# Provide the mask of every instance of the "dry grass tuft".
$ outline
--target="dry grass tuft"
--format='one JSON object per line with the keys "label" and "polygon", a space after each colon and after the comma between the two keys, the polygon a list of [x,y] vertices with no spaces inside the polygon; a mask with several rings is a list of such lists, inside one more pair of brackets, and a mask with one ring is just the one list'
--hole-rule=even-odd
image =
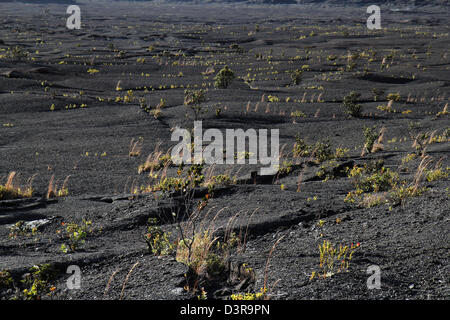
{"label": "dry grass tuft", "polygon": [[52,175],[49,182],[47,194],[46,196],[48,199],[54,197],[60,197],[67,196],[68,194],[68,186],[67,188],[69,177],[70,179],[70,175],[66,176],[66,177],[61,188],[58,188],[58,182],[55,182],[55,178],[54,175]]}
{"label": "dry grass tuft", "polygon": [[129,156],[132,157],[136,157],[140,155],[142,150],[143,140],[142,136],[141,138],[140,136],[136,141],[133,137],[130,143],[129,150]]}
{"label": "dry grass tuft", "polygon": [[381,128],[378,139],[374,144],[372,147],[371,152],[372,153],[374,153],[385,150],[384,149],[384,139],[386,128],[384,127]]}
{"label": "dry grass tuft", "polygon": [[29,179],[28,180],[27,185],[24,189],[20,189],[22,188],[16,186],[14,182],[16,176],[16,172],[14,171],[9,174],[6,182],[5,185],[0,185],[0,200],[14,199],[21,198],[31,197],[33,192],[32,186],[32,183],[34,176]]}
{"label": "dry grass tuft", "polygon": [[128,273],[122,286],[121,294],[120,295],[119,300],[123,300],[124,294],[125,289],[131,275],[133,271],[137,266],[139,263],[139,261],[132,266],[132,267]]}
{"label": "dry grass tuft", "polygon": [[432,162],[433,158],[427,155],[422,158],[422,159],[420,163],[414,176],[413,183],[413,194],[418,193],[420,189],[421,183],[423,179],[426,172],[428,165]]}

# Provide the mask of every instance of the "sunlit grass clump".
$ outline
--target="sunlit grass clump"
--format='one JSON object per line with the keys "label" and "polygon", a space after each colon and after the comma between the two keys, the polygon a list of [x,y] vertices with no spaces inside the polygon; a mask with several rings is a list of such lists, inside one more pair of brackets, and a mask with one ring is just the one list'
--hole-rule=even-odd
{"label": "sunlit grass clump", "polygon": [[0,185],[0,200],[5,200],[22,198],[31,197],[33,192],[33,190],[31,187],[31,181],[29,184],[25,189],[22,189],[14,185],[14,179],[16,175],[16,172],[11,172],[8,177],[7,181],[4,185]]}

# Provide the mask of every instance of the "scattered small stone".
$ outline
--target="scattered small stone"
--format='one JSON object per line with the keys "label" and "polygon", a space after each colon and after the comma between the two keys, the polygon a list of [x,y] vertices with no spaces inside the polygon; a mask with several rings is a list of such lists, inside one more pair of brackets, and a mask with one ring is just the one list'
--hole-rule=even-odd
{"label": "scattered small stone", "polygon": [[38,228],[45,225],[49,224],[53,218],[54,217],[47,219],[40,219],[26,222],[25,224],[30,228]]}
{"label": "scattered small stone", "polygon": [[182,295],[184,291],[184,288],[183,288],[177,287],[179,288],[172,289],[170,292],[174,295]]}

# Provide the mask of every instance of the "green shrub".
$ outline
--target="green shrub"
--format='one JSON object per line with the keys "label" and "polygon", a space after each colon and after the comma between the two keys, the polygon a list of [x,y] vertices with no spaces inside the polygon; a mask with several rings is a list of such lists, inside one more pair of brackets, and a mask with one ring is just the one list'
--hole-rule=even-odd
{"label": "green shrub", "polygon": [[304,70],[297,69],[296,70],[290,71],[289,74],[294,85],[299,85],[302,79],[303,71]]}
{"label": "green shrub", "polygon": [[144,164],[139,165],[138,168],[138,173],[147,172],[151,172],[154,170],[159,170],[165,167],[169,166],[173,163],[170,154],[164,154],[162,155],[158,154],[153,157],[154,158],[148,157]]}
{"label": "green shrub", "polygon": [[319,252],[320,256],[319,265],[319,270],[312,272],[310,279],[311,281],[316,277],[320,279],[328,278],[332,276],[337,273],[344,272],[348,271],[350,263],[354,254],[360,246],[359,242],[358,244],[343,245],[333,245],[329,240],[324,240],[322,245],[319,245]]}
{"label": "green shrub", "polygon": [[215,81],[215,87],[223,89],[227,88],[231,83],[235,77],[234,72],[227,66],[226,66],[218,72],[214,79]]}
{"label": "green shrub", "polygon": [[428,189],[427,187],[417,187],[413,185],[411,185],[407,186],[402,184],[403,185],[398,185],[393,188],[389,193],[389,201],[394,204],[399,204],[403,202],[407,198],[419,196],[425,193]]}
{"label": "green shrub", "polygon": [[149,252],[156,255],[167,255],[173,252],[175,248],[175,244],[169,240],[170,233],[164,232],[160,227],[155,224],[157,223],[156,219],[149,219],[150,226],[147,227],[147,231],[145,235],[144,234],[144,239],[148,247]]}
{"label": "green shrub", "polygon": [[209,277],[218,278],[225,274],[226,268],[226,266],[223,257],[214,253],[210,252],[209,252],[206,259],[206,270],[207,272]]}
{"label": "green shrub", "polygon": [[21,61],[28,59],[29,55],[29,52],[28,52],[24,49],[18,46],[15,46],[15,47],[7,49],[5,56],[11,59],[13,59]]}
{"label": "green shrub", "polygon": [[347,166],[343,165],[343,166],[335,160],[330,160],[332,161],[327,162],[322,165],[321,165],[316,173],[317,177],[321,178],[324,182],[331,179],[335,179],[339,177],[346,176],[348,172],[351,169]]}
{"label": "green shrub", "polygon": [[290,161],[284,160],[278,170],[278,174],[280,175],[284,175],[289,174],[292,170],[293,163]]}
{"label": "green shrub", "polygon": [[85,243],[85,239],[87,236],[88,232],[93,232],[89,228],[92,222],[90,221],[83,220],[81,225],[74,223],[68,223],[66,227],[66,232],[69,240],[67,244],[63,243],[61,246],[61,251],[65,253],[74,252],[78,250]]}
{"label": "green shrub", "polygon": [[399,93],[389,93],[387,96],[387,100],[391,100],[397,102],[401,100],[401,97]]}
{"label": "green shrub", "polygon": [[185,90],[184,93],[184,105],[192,109],[194,113],[195,120],[197,120],[202,112],[203,112],[203,109],[201,105],[205,102],[206,102],[206,94],[205,90],[201,89],[199,90]]}
{"label": "green shrub", "polygon": [[303,139],[298,136],[297,135],[295,139],[296,141],[293,148],[293,156],[296,157],[305,157],[310,156],[310,147]]}
{"label": "green shrub", "polygon": [[302,111],[298,110],[291,112],[291,117],[294,118],[305,118],[306,116]]}
{"label": "green shrub", "polygon": [[434,169],[428,170],[425,171],[425,176],[426,180],[430,182],[432,181],[444,179],[448,178],[448,177],[450,173],[450,167],[448,167],[445,169],[444,169],[440,167]]}
{"label": "green shrub", "polygon": [[372,152],[373,146],[375,142],[379,137],[380,135],[376,130],[376,126],[373,127],[364,127],[363,132],[365,143],[364,145],[369,154],[370,153]]}
{"label": "green shrub", "polygon": [[308,156],[314,157],[316,161],[321,162],[332,159],[334,158],[334,154],[331,148],[331,144],[328,142],[317,141],[314,145],[309,145],[297,135],[293,150],[293,156],[296,157],[310,157]]}
{"label": "green shrub", "polygon": [[337,149],[336,147],[335,154],[335,158],[342,158],[347,157],[350,150],[347,148],[342,148],[338,147]]}
{"label": "green shrub", "polygon": [[318,162],[323,162],[334,158],[334,154],[331,148],[331,144],[329,142],[325,142],[317,141],[313,147],[313,153],[315,157]]}
{"label": "green shrub", "polygon": [[203,164],[195,164],[190,166],[186,172],[186,176],[182,176],[183,169],[178,170],[178,177],[161,177],[160,181],[152,186],[151,191],[161,191],[166,193],[177,192],[181,192],[186,195],[195,188],[199,186],[204,182],[205,178],[204,174],[202,173],[203,169]]}
{"label": "green shrub", "polygon": [[362,112],[362,105],[358,104],[359,99],[361,95],[361,94],[354,91],[351,91],[348,95],[344,97],[343,103],[344,111],[349,115],[355,117],[360,117]]}
{"label": "green shrub", "polygon": [[45,264],[43,265],[36,265],[31,268],[29,273],[26,274],[21,282],[29,288],[24,289],[23,292],[24,298],[27,300],[41,300],[41,297],[46,294],[50,296],[55,287],[49,283],[56,278],[56,270],[49,264]]}
{"label": "green shrub", "polygon": [[189,267],[198,275],[202,272],[202,271],[207,265],[207,259],[209,252],[210,254],[211,247],[215,240],[208,231],[196,233],[192,239],[183,239],[178,242],[176,257],[177,261],[182,263]]}
{"label": "green shrub", "polygon": [[383,167],[378,171],[374,171],[370,170],[367,166],[363,167],[359,167],[355,166],[350,172],[349,175],[353,180],[354,183],[357,190],[361,192],[376,192],[387,191],[394,187],[399,182],[399,178],[398,173],[394,172],[388,168]]}
{"label": "green shrub", "polygon": [[21,198],[22,196],[18,190],[5,187],[5,186],[0,185],[0,200],[14,199]]}
{"label": "green shrub", "polygon": [[380,163],[370,163],[360,167],[356,166],[350,171],[349,176],[352,180],[355,186],[356,190],[348,193],[345,199],[346,202],[356,202],[361,206],[370,207],[386,203],[391,205],[401,203],[408,198],[422,195],[428,189],[419,185],[419,182],[416,177],[412,183],[408,184],[406,181],[400,180],[398,173],[386,168]]}
{"label": "green shrub", "polygon": [[11,275],[7,270],[2,270],[4,271],[0,271],[0,289],[7,289],[13,287],[14,283],[14,281]]}
{"label": "green shrub", "polygon": [[219,185],[227,185],[236,184],[237,180],[236,176],[232,177],[226,174],[219,174],[215,176],[211,176],[208,180],[209,181],[205,181],[204,185],[208,187],[210,190],[214,189],[214,186]]}
{"label": "green shrub", "polygon": [[425,132],[420,132],[423,128],[421,124],[417,122],[409,121],[408,124],[408,133],[410,137],[413,141],[413,147],[415,148],[417,156],[421,155],[420,156],[424,154],[427,143],[428,145],[429,139],[429,134]]}
{"label": "green shrub", "polygon": [[15,186],[13,182],[16,175],[16,174],[15,170],[8,175],[7,182],[3,185],[0,184],[0,200],[5,200],[29,197],[31,197],[33,193],[33,190],[31,186],[31,181],[29,184],[26,188],[22,189]]}

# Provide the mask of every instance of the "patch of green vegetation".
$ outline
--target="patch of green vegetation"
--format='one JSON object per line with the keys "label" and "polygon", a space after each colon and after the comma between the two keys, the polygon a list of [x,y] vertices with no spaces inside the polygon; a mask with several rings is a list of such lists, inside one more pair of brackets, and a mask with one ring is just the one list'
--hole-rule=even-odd
{"label": "patch of green vegetation", "polygon": [[268,97],[267,97],[269,102],[273,103],[278,102],[280,102],[280,98],[276,96],[272,95],[268,95]]}
{"label": "patch of green vegetation", "polygon": [[0,184],[0,200],[7,200],[23,198],[27,198],[31,197],[34,191],[32,187],[31,188],[31,183],[32,179],[29,179],[29,182],[27,187],[23,189],[20,188],[15,186],[13,182],[16,175],[16,172],[12,171],[9,175],[6,183],[3,185]]}
{"label": "patch of green vegetation", "polygon": [[301,118],[305,118],[306,116],[302,111],[298,110],[291,112],[291,117],[297,119]]}
{"label": "patch of green vegetation", "polygon": [[87,70],[87,74],[88,73],[92,75],[99,72],[99,70],[94,68],[90,68]]}
{"label": "patch of green vegetation", "polygon": [[[237,246],[240,240],[234,233],[230,234],[224,238],[223,242],[220,242],[218,237],[214,237],[210,231],[196,231],[192,238],[186,238],[179,241],[177,249],[176,258],[177,261],[184,264],[189,267],[189,271],[187,275],[188,285],[184,288],[195,293],[198,289],[198,285],[206,279],[210,280],[223,280],[227,278],[227,273],[232,270],[229,270],[228,259],[230,255],[230,250]],[[241,276],[248,276],[248,278],[254,277],[254,272],[249,272],[249,274],[244,274],[240,272]]]}
{"label": "patch of green vegetation", "polygon": [[373,149],[374,144],[378,139],[380,135],[380,133],[376,131],[376,126],[372,126],[374,127],[364,127],[363,131],[364,139],[365,141],[364,146],[368,153],[371,153]]}
{"label": "patch of green vegetation", "polygon": [[210,192],[213,190],[216,185],[227,185],[236,184],[237,178],[236,176],[232,177],[226,174],[219,174],[215,176],[211,176],[204,184],[205,186],[209,188]]}
{"label": "patch of green vegetation", "polygon": [[313,271],[311,275],[310,280],[317,278],[321,279],[328,278],[332,276],[337,273],[343,272],[347,272],[349,268],[350,263],[354,254],[360,246],[359,242],[358,244],[342,245],[342,244],[338,246],[333,244],[329,240],[324,240],[322,244],[319,247],[320,258],[318,271]]}
{"label": "patch of green vegetation", "polygon": [[409,154],[406,155],[406,156],[402,158],[401,163],[402,161],[402,165],[404,165],[412,161],[418,157],[417,154],[413,153]]}
{"label": "patch of green vegetation", "polygon": [[380,170],[377,171],[369,169],[368,166],[360,167],[356,166],[350,171],[349,175],[353,180],[358,192],[377,192],[386,191],[396,186],[399,181],[398,173],[394,172],[390,169],[383,166]]}
{"label": "patch of green vegetation", "polygon": [[3,289],[5,289],[12,288],[14,284],[14,281],[10,273],[6,270],[2,270],[1,272],[0,270],[0,290]]}
{"label": "patch of green vegetation", "polygon": [[336,148],[334,156],[336,158],[344,158],[348,156],[350,150],[347,148],[343,148],[337,147],[339,148]]}
{"label": "patch of green vegetation", "polygon": [[235,77],[235,75],[233,71],[227,66],[226,66],[218,72],[214,79],[214,84],[216,88],[226,89],[231,83]]}
{"label": "patch of green vegetation", "polygon": [[37,228],[35,227],[32,228],[29,226],[23,221],[18,221],[18,222],[11,226],[9,230],[9,236],[10,238],[15,239],[21,236],[33,236],[37,234]]}
{"label": "patch of green vegetation", "polygon": [[281,176],[289,174],[293,169],[293,165],[292,161],[290,161],[284,160],[280,166],[278,170],[278,175],[282,175]]}
{"label": "patch of green vegetation", "polygon": [[321,141],[317,141],[313,147],[313,152],[312,152],[318,162],[323,162],[327,160],[333,159],[334,155],[333,151],[331,149],[331,145],[328,141],[323,142]]}
{"label": "patch of green vegetation", "polygon": [[212,246],[215,241],[212,236],[209,232],[206,231],[202,233],[198,233],[194,235],[193,239],[183,239],[179,241],[177,251],[177,256],[176,260],[188,266],[191,270],[195,270],[195,274],[199,274],[201,270],[208,267],[208,262],[207,258]]}
{"label": "patch of green vegetation", "polygon": [[288,72],[294,85],[299,85],[301,83],[303,72],[304,71],[300,69],[296,69],[292,71],[290,71]]}
{"label": "patch of green vegetation", "polygon": [[387,100],[398,102],[401,100],[401,97],[399,93],[389,93],[386,98],[387,98]]}
{"label": "patch of green vegetation", "polygon": [[351,91],[348,95],[344,97],[343,104],[344,112],[353,117],[360,117],[362,113],[362,105],[358,103],[361,94],[354,91]]}
{"label": "patch of green vegetation", "polygon": [[180,165],[180,168],[177,172],[177,177],[172,177],[162,176],[158,182],[151,186],[150,191],[152,192],[157,191],[161,191],[164,193],[182,192],[181,193],[186,195],[195,188],[201,185],[205,181],[205,177],[203,173],[203,164],[194,164],[189,167],[186,171],[185,175],[183,177],[184,169],[184,165]]}
{"label": "patch of green vegetation", "polygon": [[261,288],[259,292],[253,293],[239,293],[233,294],[230,296],[231,300],[245,300],[249,301],[254,300],[265,300],[267,296],[267,288]]}
{"label": "patch of green vegetation", "polygon": [[344,201],[368,207],[376,206],[382,204],[400,204],[408,198],[422,195],[428,188],[420,186],[420,175],[423,170],[420,165],[412,184],[400,179],[398,172],[393,171],[389,168],[384,167],[383,161],[365,163],[363,167],[356,166],[349,172],[349,176],[353,183],[356,190],[348,193]]}
{"label": "patch of green vegetation", "polygon": [[185,90],[184,93],[184,105],[188,107],[193,111],[195,120],[198,120],[200,115],[204,112],[202,105],[206,100],[206,91],[202,89],[198,90]]}
{"label": "patch of green vegetation", "polygon": [[295,137],[296,141],[293,148],[293,156],[296,157],[306,157],[310,156],[310,148],[311,148],[303,139],[298,136]]}
{"label": "patch of green vegetation", "polygon": [[20,192],[16,189],[8,188],[2,185],[0,185],[0,200],[4,200],[21,198],[22,196]]}
{"label": "patch of green vegetation", "polygon": [[425,149],[430,137],[428,133],[420,131],[423,129],[422,125],[418,122],[409,121],[408,124],[408,133],[410,137],[413,141],[413,147],[415,148],[416,152],[417,155],[420,156],[424,155]]}
{"label": "patch of green vegetation", "polygon": [[449,177],[450,171],[450,167],[448,167],[445,169],[444,169],[440,167],[436,167],[438,168],[427,170],[425,172],[425,176],[426,180],[430,182],[433,181],[445,179]]}
{"label": "patch of green vegetation", "polygon": [[18,46],[14,46],[16,47],[8,48],[4,54],[0,54],[0,59],[2,58],[6,58],[14,60],[22,61],[28,59],[30,54],[29,53],[29,52],[22,48]]}
{"label": "patch of green vegetation", "polygon": [[325,140],[325,142],[319,141],[312,145],[307,144],[305,141],[298,136],[296,136],[296,141],[293,148],[293,157],[309,157],[314,158],[317,162],[321,162],[332,159],[334,158],[334,154],[331,148],[331,144]]}
{"label": "patch of green vegetation", "polygon": [[147,245],[149,252],[155,255],[166,255],[170,254],[174,251],[175,247],[174,243],[170,241],[169,236],[170,238],[170,233],[164,232],[160,227],[156,225],[157,223],[157,219],[148,218],[148,222],[149,226],[148,225],[147,230],[144,236],[144,239]]}
{"label": "patch of green vegetation", "polygon": [[347,166],[343,166],[335,160],[333,159],[321,165],[316,173],[316,175],[324,181],[326,181],[347,175],[349,171],[349,167]]}
{"label": "patch of green vegetation", "polygon": [[91,221],[87,221],[83,219],[81,224],[79,225],[75,223],[68,223],[65,229],[67,234],[68,240],[68,244],[63,243],[61,246],[61,251],[65,253],[74,252],[80,249],[85,242],[85,240],[89,232],[93,232],[88,228],[92,223]]}
{"label": "patch of green vegetation", "polygon": [[27,288],[23,290],[23,295],[26,300],[41,300],[43,295],[49,295],[49,297],[56,288],[49,283],[56,278],[57,273],[55,269],[49,264],[44,264],[42,265],[36,265],[31,268],[29,273],[27,273],[21,281]]}
{"label": "patch of green vegetation", "polygon": [[151,159],[151,157],[147,158],[146,162],[143,164],[139,165],[138,170],[139,173],[146,172],[152,172],[155,170],[159,170],[166,167],[170,166],[173,163],[170,154],[164,154],[162,155],[158,155],[153,159]]}
{"label": "patch of green vegetation", "polygon": [[162,114],[162,109],[166,106],[166,102],[167,103],[165,99],[161,98],[159,103],[155,106],[148,105],[145,98],[140,98],[139,100],[139,104],[142,110],[147,113],[151,115],[156,119],[160,118]]}
{"label": "patch of green vegetation", "polygon": [[389,113],[396,113],[396,110],[392,109],[392,103],[388,103],[387,105],[381,105],[377,106],[377,110],[378,110]]}

